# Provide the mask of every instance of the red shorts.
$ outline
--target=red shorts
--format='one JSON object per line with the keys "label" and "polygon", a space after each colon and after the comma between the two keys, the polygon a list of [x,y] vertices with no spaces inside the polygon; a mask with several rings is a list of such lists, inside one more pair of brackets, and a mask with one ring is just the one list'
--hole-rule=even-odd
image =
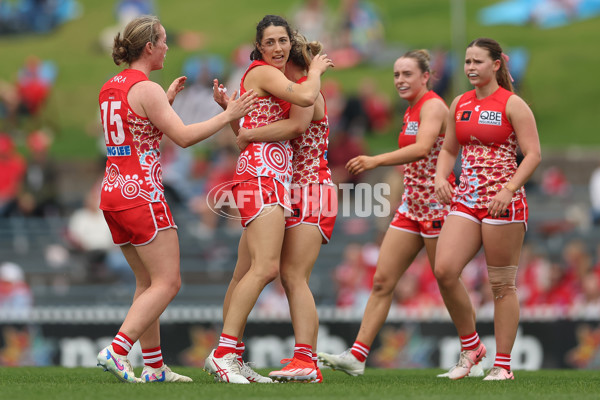
{"label": "red shorts", "polygon": [[456,202],[452,204],[449,215],[455,215],[463,217],[473,221],[479,224],[484,223],[495,225],[502,225],[512,223],[524,223],[527,231],[528,211],[528,205],[526,200],[523,196],[519,201],[513,202],[509,205],[508,210],[498,217],[494,217],[489,214],[487,208],[470,208],[462,203]]}
{"label": "red shorts", "polygon": [[232,188],[232,192],[240,215],[242,227],[246,227],[251,222],[261,213],[264,207],[274,205],[279,205],[291,212],[291,207],[289,194],[283,184],[273,178],[265,177],[256,177],[258,178],[237,183]]}
{"label": "red shorts", "polygon": [[334,185],[313,184],[309,185],[293,188],[291,197],[292,209],[291,215],[286,220],[286,229],[294,227],[303,224],[314,225],[318,227],[323,237],[322,243],[328,243],[331,238],[337,215],[338,208],[337,195],[337,189]]}
{"label": "red shorts", "polygon": [[434,220],[419,221],[409,218],[405,215],[397,210],[391,223],[390,224],[390,228],[392,228],[420,235],[426,238],[436,238],[439,236],[444,220],[443,218]]}
{"label": "red shorts", "polygon": [[178,228],[175,224],[169,206],[164,202],[155,202],[129,209],[118,211],[103,211],[105,219],[111,232],[114,244],[121,246],[129,243],[135,246],[139,246],[147,244],[151,242],[160,230],[171,228]]}

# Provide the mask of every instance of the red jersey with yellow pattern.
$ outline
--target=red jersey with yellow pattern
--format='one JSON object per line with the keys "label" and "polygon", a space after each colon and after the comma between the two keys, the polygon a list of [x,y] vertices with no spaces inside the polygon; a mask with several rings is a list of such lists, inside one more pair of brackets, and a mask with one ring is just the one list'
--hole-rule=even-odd
{"label": "red jersey with yellow pattern", "polygon": [[[455,115],[457,140],[462,146],[462,170],[456,201],[460,202],[471,208],[487,208],[491,200],[515,174],[517,167],[517,152],[518,144],[515,132],[506,115],[506,105],[508,100],[514,93],[501,87],[492,94],[482,99],[478,99],[474,90],[465,93],[458,101]],[[513,197],[513,202],[521,200],[525,195],[524,189],[520,188]]]}
{"label": "red jersey with yellow pattern", "polygon": [[[293,151],[289,141],[280,141],[278,142],[252,142],[242,151],[238,159],[234,176],[234,181],[246,181],[262,176],[270,177],[282,183],[288,189],[292,176],[292,161]],[[247,129],[261,127],[289,117],[290,103],[274,96],[269,95],[257,98],[257,107],[244,117],[242,126]],[[245,77],[250,70],[259,66],[274,67],[263,61],[253,61],[241,79],[240,95],[245,94],[244,83]]]}
{"label": "red jersey with yellow pattern", "polygon": [[107,211],[115,211],[127,209],[154,202],[165,202],[159,146],[163,133],[152,124],[149,119],[138,115],[132,110],[127,100],[127,95],[131,87],[137,83],[148,80],[143,72],[133,69],[125,69],[103,85],[99,97],[102,124],[107,148],[107,159],[105,173],[102,184],[100,208]]}
{"label": "red jersey with yellow pattern", "polygon": [[[444,135],[440,134],[434,143],[428,155],[423,159],[406,164],[404,170],[404,191],[401,204],[397,211],[413,220],[421,221],[441,219],[447,215],[448,209],[442,204],[438,202],[434,194],[434,182],[437,159],[443,144]],[[420,123],[420,114],[423,104],[432,99],[443,100],[440,96],[430,90],[421,97],[418,102],[405,111],[403,122],[403,127],[398,139],[399,149],[415,143]],[[455,179],[453,174],[447,179],[453,184]]]}
{"label": "red jersey with yellow pattern", "polygon": [[[292,164],[293,168],[292,185],[305,186],[311,184],[332,184],[331,177],[331,172],[328,166],[327,155],[328,149],[329,125],[327,113],[327,108],[325,103],[325,115],[321,120],[315,121],[311,121],[306,131],[299,137],[292,139],[291,143],[294,153]],[[308,78],[304,77],[296,82],[301,83]]]}

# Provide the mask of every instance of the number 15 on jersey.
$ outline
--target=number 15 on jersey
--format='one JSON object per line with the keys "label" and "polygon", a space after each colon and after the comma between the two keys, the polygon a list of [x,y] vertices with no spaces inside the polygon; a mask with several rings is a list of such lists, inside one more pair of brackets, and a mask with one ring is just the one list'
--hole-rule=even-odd
{"label": "number 15 on jersey", "polygon": [[125,133],[123,127],[123,123],[121,115],[116,112],[121,109],[121,101],[105,101],[100,104],[102,114],[102,118],[105,141],[107,145],[121,145],[125,140]]}

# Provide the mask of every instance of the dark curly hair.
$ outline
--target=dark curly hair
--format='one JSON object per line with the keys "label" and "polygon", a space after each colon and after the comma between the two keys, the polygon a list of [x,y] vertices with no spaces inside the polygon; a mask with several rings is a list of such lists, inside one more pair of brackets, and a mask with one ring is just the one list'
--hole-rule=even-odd
{"label": "dark curly hair", "polygon": [[292,31],[289,24],[286,19],[280,16],[274,15],[267,15],[257,24],[256,31],[256,35],[255,39],[254,48],[250,56],[250,60],[262,60],[262,54],[258,48],[263,38],[264,30],[270,26],[279,26],[284,27],[287,33],[291,43],[292,47],[294,46],[294,40],[293,36]]}

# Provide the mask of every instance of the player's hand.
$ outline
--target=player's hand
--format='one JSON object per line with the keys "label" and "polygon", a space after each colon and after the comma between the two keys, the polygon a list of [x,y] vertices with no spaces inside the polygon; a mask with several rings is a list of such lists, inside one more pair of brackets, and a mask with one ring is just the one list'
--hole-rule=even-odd
{"label": "player's hand", "polygon": [[248,131],[246,128],[240,127],[238,134],[236,138],[236,143],[241,152],[242,151],[247,147],[250,142],[249,138]]}
{"label": "player's hand", "polygon": [[446,179],[436,177],[434,182],[435,192],[435,196],[440,203],[447,205],[451,204],[453,198],[454,190],[450,182]]}
{"label": "player's hand", "polygon": [[501,216],[508,208],[512,200],[513,194],[511,191],[506,188],[502,188],[492,199],[489,204],[488,208],[488,212],[492,217],[496,218]]}
{"label": "player's hand", "polygon": [[362,155],[354,158],[348,161],[345,167],[351,174],[356,175],[368,170],[378,167],[374,157]]}
{"label": "player's hand", "polygon": [[256,102],[256,95],[252,89],[246,91],[243,95],[236,99],[237,91],[235,91],[229,99],[227,106],[226,111],[230,116],[230,121],[238,119],[244,116],[249,112],[257,107]]}
{"label": "player's hand", "polygon": [[213,79],[213,98],[215,102],[225,110],[227,107],[229,101],[229,97],[227,95],[227,88],[223,84],[219,84],[218,79]]}
{"label": "player's hand", "polygon": [[328,58],[326,54],[322,54],[314,57],[309,67],[309,70],[314,70],[312,69],[319,71],[320,74],[323,74],[328,68],[333,67],[335,66],[333,62],[330,58]]}
{"label": "player's hand", "polygon": [[180,91],[184,89],[187,78],[186,76],[182,76],[177,78],[171,83],[166,93],[169,103],[170,104],[172,105],[174,101],[176,96]]}

